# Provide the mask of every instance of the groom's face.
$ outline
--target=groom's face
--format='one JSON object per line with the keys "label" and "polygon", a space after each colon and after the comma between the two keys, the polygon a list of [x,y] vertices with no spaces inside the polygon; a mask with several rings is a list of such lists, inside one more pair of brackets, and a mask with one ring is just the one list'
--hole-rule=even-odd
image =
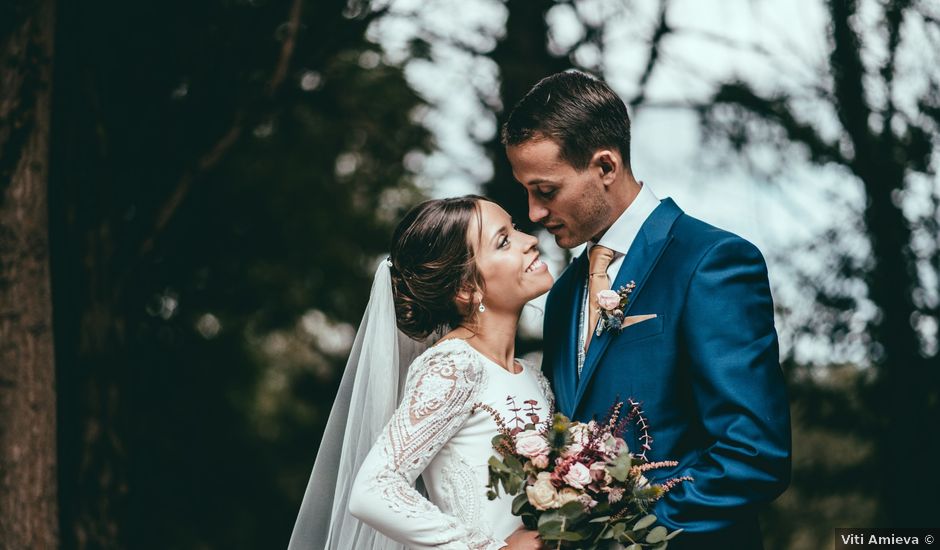
{"label": "groom's face", "polygon": [[600,235],[607,228],[611,209],[605,195],[602,169],[592,164],[584,170],[578,170],[561,158],[559,145],[551,139],[533,139],[521,144],[507,147],[507,155],[513,170],[514,177],[525,187],[528,198],[528,213],[531,220],[544,226],[554,237],[558,245],[565,248],[572,248]]}

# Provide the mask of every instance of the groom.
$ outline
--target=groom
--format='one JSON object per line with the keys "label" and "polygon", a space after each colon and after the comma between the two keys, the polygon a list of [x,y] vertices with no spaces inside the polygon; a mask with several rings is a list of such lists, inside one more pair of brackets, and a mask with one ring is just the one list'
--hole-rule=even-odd
{"label": "groom", "polygon": [[[650,424],[648,433],[634,426],[627,442],[635,453],[644,451],[649,461],[676,460],[679,466],[652,471],[654,482],[677,476],[692,476],[695,482],[681,483],[656,504],[654,512],[663,526],[686,531],[670,542],[669,548],[762,548],[757,509],[777,496],[788,486],[791,460],[789,410],[780,363],[766,266],[758,249],[744,239],[686,215],[671,199],[659,200],[648,186],[634,179],[630,165],[630,123],[625,105],[605,83],[581,72],[569,71],[544,78],[514,107],[501,134],[516,179],[526,188],[530,220],[544,225],[560,246],[571,249],[587,242],[586,250],[560,275],[549,295],[545,313],[543,370],[551,380],[560,412],[580,421],[603,417],[615,401],[637,400]],[[608,328],[598,334],[598,291],[626,286],[636,283],[624,312],[623,329]]]}

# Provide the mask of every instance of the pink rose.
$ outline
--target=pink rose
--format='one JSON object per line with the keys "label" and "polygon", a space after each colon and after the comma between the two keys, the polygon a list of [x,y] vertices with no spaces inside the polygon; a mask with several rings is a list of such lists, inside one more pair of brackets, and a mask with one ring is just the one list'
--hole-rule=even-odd
{"label": "pink rose", "polygon": [[535,430],[530,429],[522,432],[516,435],[516,440],[515,449],[517,453],[528,458],[533,459],[544,456],[547,464],[547,459],[550,449],[548,442],[542,434]]}
{"label": "pink rose", "polygon": [[539,455],[531,458],[532,463],[536,468],[543,469],[547,468],[549,463],[548,455]]}
{"label": "pink rose", "polygon": [[597,293],[597,299],[599,307],[606,310],[612,310],[619,307],[621,298],[619,294],[612,290],[603,290]]}
{"label": "pink rose", "polygon": [[606,470],[606,464],[599,461],[594,463],[590,466],[589,470],[594,481],[601,481],[605,479],[607,473]]}
{"label": "pink rose", "polygon": [[563,479],[568,485],[577,489],[582,489],[592,481],[591,472],[583,463],[577,462],[572,464]]}
{"label": "pink rose", "polygon": [[573,457],[577,457],[583,450],[583,446],[579,443],[573,443],[565,447],[561,452],[561,456],[565,458]]}

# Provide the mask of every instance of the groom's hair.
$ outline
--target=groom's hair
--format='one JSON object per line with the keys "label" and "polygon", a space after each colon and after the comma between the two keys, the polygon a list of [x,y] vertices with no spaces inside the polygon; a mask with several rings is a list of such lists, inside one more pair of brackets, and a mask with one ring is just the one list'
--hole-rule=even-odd
{"label": "groom's hair", "polygon": [[540,80],[512,109],[501,131],[501,140],[504,146],[515,146],[534,139],[552,139],[559,145],[561,158],[578,170],[587,168],[592,157],[597,150],[605,148],[618,148],[626,168],[630,167],[630,120],[625,104],[605,82],[581,71],[570,70],[551,75]]}

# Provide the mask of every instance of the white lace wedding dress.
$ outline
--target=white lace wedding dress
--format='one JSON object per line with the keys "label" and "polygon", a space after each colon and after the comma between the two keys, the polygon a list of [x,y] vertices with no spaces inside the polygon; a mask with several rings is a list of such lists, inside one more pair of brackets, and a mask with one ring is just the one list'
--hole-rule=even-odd
{"label": "white lace wedding dress", "polygon": [[[492,501],[485,496],[488,477],[487,461],[495,454],[490,441],[497,433],[497,426],[491,415],[478,405],[487,405],[500,414],[510,427],[530,422],[532,413],[542,422],[552,412],[553,398],[548,382],[536,366],[518,360],[522,371],[513,375],[478,352],[463,340],[451,339],[430,348],[410,365],[401,403],[362,465],[353,487],[349,507],[351,513],[387,536],[415,549],[470,549],[495,550],[505,546],[504,539],[522,525],[520,519],[510,513],[512,497],[503,495]],[[425,497],[413,487],[418,475],[422,475],[429,497]]]}

